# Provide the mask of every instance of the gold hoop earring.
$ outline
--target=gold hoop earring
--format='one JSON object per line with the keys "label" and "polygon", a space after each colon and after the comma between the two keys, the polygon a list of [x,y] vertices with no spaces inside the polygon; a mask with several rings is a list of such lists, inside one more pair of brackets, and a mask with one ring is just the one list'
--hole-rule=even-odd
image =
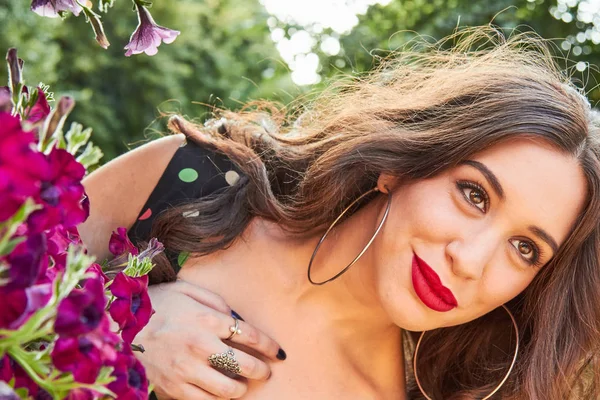
{"label": "gold hoop earring", "polygon": [[333,277],[321,282],[315,282],[311,277],[311,271],[313,262],[320,247],[329,233],[337,223],[346,213],[350,209],[359,201],[371,193],[379,191],[377,187],[375,187],[360,196],[347,207],[342,212],[330,226],[323,235],[317,245],[309,261],[307,274],[309,282],[314,285],[322,285],[336,279],[348,270],[351,266],[355,264],[358,260],[366,251],[372,243],[382,227],[387,218],[390,209],[392,196],[390,191],[386,186],[388,198],[386,209],[382,218],[373,235],[359,254],[343,269]]}
{"label": "gold hoop earring", "polygon": [[[506,382],[516,363],[519,347],[520,340],[518,327],[515,319],[513,315],[505,305],[501,305],[510,317],[515,330],[516,338],[515,351],[513,356],[512,361],[507,373],[501,381],[498,386],[495,387],[493,391],[481,400],[486,400],[491,398],[502,386]],[[422,386],[419,380],[417,370],[417,356],[420,345],[424,335],[426,331],[423,331],[420,336],[418,341],[416,345],[413,360],[413,368],[415,379],[419,389],[423,395],[427,400],[434,400],[427,395]]]}

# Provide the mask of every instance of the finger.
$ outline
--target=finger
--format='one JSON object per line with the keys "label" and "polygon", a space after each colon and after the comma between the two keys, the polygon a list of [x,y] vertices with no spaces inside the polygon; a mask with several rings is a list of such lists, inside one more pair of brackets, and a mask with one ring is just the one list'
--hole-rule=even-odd
{"label": "finger", "polygon": [[175,284],[180,292],[204,305],[227,315],[231,315],[231,309],[222,297],[206,289],[182,280],[178,280]]}
{"label": "finger", "polygon": [[[190,377],[190,383],[192,383],[203,390],[219,398],[232,399],[243,397],[247,390],[247,386],[244,382],[233,379],[225,375],[219,370],[210,367],[208,368],[196,369],[195,375]],[[188,399],[185,396],[183,398]]]}
{"label": "finger", "polygon": [[246,353],[237,349],[234,349],[235,358],[240,368],[240,375],[250,379],[257,380],[266,380],[270,377],[271,371],[268,365],[264,362]]}
{"label": "finger", "polygon": [[213,394],[209,393],[202,389],[197,386],[189,384],[184,384],[181,389],[181,399],[202,400],[216,400],[221,399]]}
{"label": "finger", "polygon": [[[238,321],[238,326],[241,332],[231,337],[230,341],[234,343],[243,345],[256,351],[272,359],[282,359],[281,356],[282,351],[278,343],[266,334],[246,322]],[[230,327],[235,326],[235,322],[233,320],[233,325],[229,325],[227,329],[227,335],[223,338],[227,338],[231,334]]]}

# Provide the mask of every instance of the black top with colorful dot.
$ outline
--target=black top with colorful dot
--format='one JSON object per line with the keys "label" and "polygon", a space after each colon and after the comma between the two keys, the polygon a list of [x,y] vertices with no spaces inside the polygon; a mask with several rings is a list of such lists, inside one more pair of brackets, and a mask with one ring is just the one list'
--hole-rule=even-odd
{"label": "black top with colorful dot", "polygon": [[[188,140],[175,153],[149,197],[128,234],[131,241],[135,244],[149,241],[153,223],[158,215],[165,210],[183,204],[210,194],[228,185],[232,186],[236,184],[240,177],[241,171],[224,155],[205,148],[195,142]],[[174,253],[167,249],[165,253],[177,273],[188,257],[188,253]],[[184,217],[193,217],[198,215],[192,212],[184,213]]]}

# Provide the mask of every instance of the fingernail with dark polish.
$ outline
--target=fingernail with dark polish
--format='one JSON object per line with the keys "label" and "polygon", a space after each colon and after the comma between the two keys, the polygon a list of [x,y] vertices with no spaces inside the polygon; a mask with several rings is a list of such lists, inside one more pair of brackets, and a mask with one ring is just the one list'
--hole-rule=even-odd
{"label": "fingernail with dark polish", "polygon": [[285,351],[284,350],[280,348],[276,356],[276,358],[283,361],[284,360],[286,360],[287,356]]}
{"label": "fingernail with dark polish", "polygon": [[238,313],[233,310],[231,310],[231,314],[233,318],[240,320],[245,322],[245,321]]}

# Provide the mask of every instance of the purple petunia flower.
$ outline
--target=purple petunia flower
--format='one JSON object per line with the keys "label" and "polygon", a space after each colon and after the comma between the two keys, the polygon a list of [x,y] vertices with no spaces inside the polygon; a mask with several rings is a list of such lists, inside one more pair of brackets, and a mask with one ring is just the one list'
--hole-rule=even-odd
{"label": "purple petunia flower", "polygon": [[93,331],[85,335],[81,335],[77,337],[60,337],[56,342],[52,351],[51,356],[54,365],[60,370],[66,372],[72,372],[75,380],[82,383],[94,383],[102,367],[107,364],[115,362],[117,354],[116,347],[119,340],[118,336],[109,331],[109,322],[105,317],[101,324]]}
{"label": "purple petunia flower", "polygon": [[43,177],[39,194],[36,198],[37,202],[45,207],[35,211],[28,217],[28,225],[31,231],[39,232],[60,224],[67,228],[74,226],[84,221],[88,215],[82,203],[85,193],[81,181],[85,173],[85,169],[71,154],[64,150],[54,148],[47,157],[48,167]]}
{"label": "purple petunia flower", "polygon": [[16,329],[26,322],[29,317],[37,310],[45,306],[50,299],[52,294],[52,284],[50,283],[31,285],[25,289],[8,289],[4,287],[0,287],[0,303],[3,307],[0,307],[0,329]]}
{"label": "purple petunia flower", "polygon": [[[0,383],[13,381],[14,389],[26,389],[28,393],[28,398],[33,398],[38,399],[37,395],[40,394],[41,390],[33,380],[21,366],[8,356],[6,355],[0,359]],[[0,392],[0,399],[4,400],[5,399]]]}
{"label": "purple petunia flower", "polygon": [[135,255],[139,255],[139,250],[133,244],[129,239],[127,235],[127,229],[122,227],[118,227],[116,232],[113,230],[109,243],[109,250],[114,256],[118,256],[125,253]]}
{"label": "purple petunia flower", "polygon": [[87,270],[86,272],[93,274],[95,277],[95,279],[99,279],[102,283],[103,285],[107,283],[109,279],[103,271],[102,267],[98,264],[97,263],[93,263]]}
{"label": "purple petunia flower", "polygon": [[98,327],[104,316],[104,310],[106,303],[103,284],[99,279],[87,279],[84,285],[83,289],[75,289],[59,304],[55,324],[55,332],[63,336],[75,336],[90,332]]}
{"label": "purple petunia flower", "polygon": [[39,193],[42,178],[48,168],[48,164],[44,155],[33,150],[32,147],[36,141],[33,133],[23,131],[20,120],[7,113],[0,112],[0,222],[4,221],[13,215],[21,206],[27,197],[33,196]]}
{"label": "purple petunia flower", "polygon": [[129,346],[124,346],[123,350],[117,354],[116,361],[112,364],[115,368],[112,374],[116,379],[108,385],[108,388],[115,393],[117,398],[121,400],[144,400],[148,398],[148,382],[144,368],[137,358],[133,354]]}
{"label": "purple petunia flower", "polygon": [[8,382],[12,379],[13,373],[11,362],[10,358],[5,354],[4,356],[0,357],[0,381]]}
{"label": "purple petunia flower", "polygon": [[122,331],[122,337],[125,342],[130,344],[148,322],[153,312],[149,295],[148,294],[148,276],[134,277],[127,276],[121,271],[115,278],[109,288],[111,292],[116,298],[110,306],[109,311],[112,318],[119,326]]}
{"label": "purple petunia flower", "polygon": [[156,24],[148,10],[143,6],[136,3],[139,23],[136,29],[130,38],[129,42],[124,48],[128,51],[124,54],[129,57],[133,54],[138,54],[143,52],[150,56],[157,54],[159,45],[163,42],[167,44],[172,43],[181,32],[162,27]]}
{"label": "purple petunia flower", "polygon": [[34,284],[45,271],[45,266],[42,260],[46,250],[46,237],[43,233],[31,235],[23,242],[16,246],[6,259],[9,265],[8,274],[8,281],[5,285],[7,289],[23,289]]}
{"label": "purple petunia flower", "polygon": [[77,17],[82,10],[82,7],[78,4],[76,0],[33,0],[31,6],[31,10],[41,16],[53,18],[58,17],[59,13],[66,12],[71,12]]}

